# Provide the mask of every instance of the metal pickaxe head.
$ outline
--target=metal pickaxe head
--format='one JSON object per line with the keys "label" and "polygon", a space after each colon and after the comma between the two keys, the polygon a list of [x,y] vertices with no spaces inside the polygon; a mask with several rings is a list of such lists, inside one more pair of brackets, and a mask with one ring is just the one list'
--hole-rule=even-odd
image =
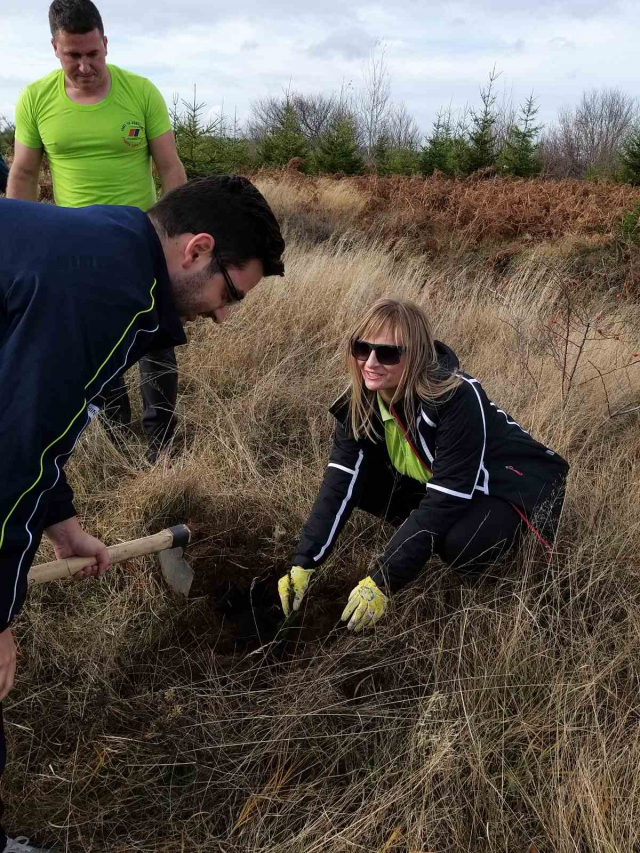
{"label": "metal pickaxe head", "polygon": [[189,593],[194,577],[194,573],[191,567],[184,557],[184,549],[190,542],[190,529],[185,525],[178,525],[169,529],[173,534],[173,540],[172,547],[159,552],[159,560],[163,577],[168,586],[177,594],[187,597]]}

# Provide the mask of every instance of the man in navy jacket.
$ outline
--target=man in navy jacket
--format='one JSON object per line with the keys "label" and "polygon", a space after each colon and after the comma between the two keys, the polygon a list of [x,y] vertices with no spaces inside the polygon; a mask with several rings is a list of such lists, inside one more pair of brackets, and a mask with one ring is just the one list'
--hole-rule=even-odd
{"label": "man in navy jacket", "polygon": [[[12,687],[15,669],[15,650],[10,627],[26,596],[27,574],[43,532],[50,538],[58,558],[76,555],[95,557],[95,566],[82,574],[103,574],[110,561],[105,545],[82,530],[75,513],[72,493],[62,469],[84,429],[101,407],[103,389],[149,351],[186,343],[181,317],[200,314],[222,323],[230,303],[238,301],[265,276],[283,275],[283,240],[275,217],[259,191],[246,178],[222,176],[191,181],[163,196],[146,214],[134,207],[96,206],[72,210],[8,199],[0,203],[0,521],[0,701]],[[4,736],[0,724],[0,772],[4,763]],[[0,828],[0,852],[8,843]]]}

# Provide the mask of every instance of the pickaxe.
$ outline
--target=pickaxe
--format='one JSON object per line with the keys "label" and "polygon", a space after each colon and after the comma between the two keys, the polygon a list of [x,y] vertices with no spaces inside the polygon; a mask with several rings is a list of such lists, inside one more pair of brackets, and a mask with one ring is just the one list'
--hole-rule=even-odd
{"label": "pickaxe", "polygon": [[[173,591],[187,597],[194,577],[193,571],[185,559],[183,550],[189,542],[191,534],[189,528],[182,524],[161,531],[153,535],[108,547],[112,564],[136,557],[158,553],[163,578]],[[96,565],[93,557],[71,557],[33,566],[28,575],[28,586],[73,576],[78,571]]]}

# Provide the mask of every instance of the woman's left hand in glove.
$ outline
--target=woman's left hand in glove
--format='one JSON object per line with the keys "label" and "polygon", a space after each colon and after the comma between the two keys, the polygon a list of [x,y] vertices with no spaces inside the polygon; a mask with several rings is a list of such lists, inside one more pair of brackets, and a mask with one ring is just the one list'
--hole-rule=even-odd
{"label": "woman's left hand in glove", "polygon": [[388,606],[389,599],[380,589],[370,576],[359,582],[358,586],[353,589],[349,597],[347,605],[342,613],[341,620],[345,621],[349,620],[347,628],[355,632],[359,632],[364,628],[374,624],[384,615]]}

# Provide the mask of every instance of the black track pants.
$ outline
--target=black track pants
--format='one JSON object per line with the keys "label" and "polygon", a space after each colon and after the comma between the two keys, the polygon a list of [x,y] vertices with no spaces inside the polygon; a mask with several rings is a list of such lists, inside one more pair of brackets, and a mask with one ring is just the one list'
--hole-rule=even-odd
{"label": "black track pants", "polygon": [[[176,426],[175,410],[178,388],[177,358],[173,349],[150,351],[139,363],[142,396],[144,405],[142,422],[144,431],[148,439],[150,450],[158,451],[171,440]],[[117,439],[117,428],[129,426],[132,419],[130,402],[124,377],[118,377],[103,393],[105,415],[107,428]]]}
{"label": "black track pants", "polygon": [[[475,577],[505,557],[519,542],[522,535],[530,526],[512,505],[505,500],[479,493],[469,502],[468,509],[446,534],[436,540],[435,553],[448,565],[463,576]],[[358,504],[359,508],[399,527],[425,496],[425,486],[417,481],[396,472],[381,458],[380,463],[370,467],[363,494]],[[564,499],[564,487],[559,485],[556,500],[536,526],[536,536],[550,546],[553,541]],[[423,567],[416,566],[416,576]]]}

